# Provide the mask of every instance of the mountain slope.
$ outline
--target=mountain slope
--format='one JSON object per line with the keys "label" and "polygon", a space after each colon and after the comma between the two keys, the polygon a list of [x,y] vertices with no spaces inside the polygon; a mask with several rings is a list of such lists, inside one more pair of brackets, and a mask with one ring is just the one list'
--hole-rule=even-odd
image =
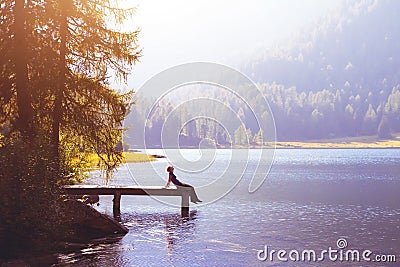
{"label": "mountain slope", "polygon": [[291,41],[295,45],[288,45],[277,50],[262,51],[260,56],[247,62],[243,67],[243,72],[247,74],[257,82],[264,83],[276,82],[287,87],[294,86],[300,91],[319,91],[323,89],[333,90],[342,89],[355,91],[388,90],[400,83],[400,28],[398,22],[400,15],[400,1],[382,0],[353,1],[344,1],[342,6],[330,15],[297,36]]}

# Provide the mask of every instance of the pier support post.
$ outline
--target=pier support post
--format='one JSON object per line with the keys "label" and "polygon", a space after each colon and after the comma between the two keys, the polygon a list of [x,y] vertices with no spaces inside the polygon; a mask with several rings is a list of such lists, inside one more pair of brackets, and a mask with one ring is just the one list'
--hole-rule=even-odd
{"label": "pier support post", "polygon": [[120,191],[116,191],[114,194],[113,205],[113,215],[116,220],[120,220],[120,213],[121,215],[120,209],[120,205],[121,195]]}
{"label": "pier support post", "polygon": [[189,192],[182,192],[181,203],[181,217],[189,217]]}

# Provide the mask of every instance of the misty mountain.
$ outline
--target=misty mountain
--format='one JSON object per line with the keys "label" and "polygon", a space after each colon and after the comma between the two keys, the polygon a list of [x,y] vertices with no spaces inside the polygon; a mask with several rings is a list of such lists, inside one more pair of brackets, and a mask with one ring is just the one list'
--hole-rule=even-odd
{"label": "misty mountain", "polygon": [[387,0],[349,0],[343,2],[341,6],[309,28],[301,32],[286,44],[275,49],[260,51],[256,57],[248,59],[241,70],[259,84],[270,102],[277,126],[278,138],[282,140],[305,139],[313,139],[377,134],[381,137],[390,137],[390,131],[400,131],[400,29],[398,22],[400,11],[400,2]]}
{"label": "misty mountain", "polygon": [[[267,106],[257,95],[253,95],[243,87],[239,94],[246,97],[251,110],[246,106],[241,105],[239,100],[220,90],[200,87],[190,89],[189,93],[178,94],[163,103],[157,103],[157,109],[147,118],[148,108],[144,103],[151,101],[139,97],[126,124],[132,129],[127,132],[127,142],[137,146],[143,145],[144,140],[153,147],[162,147],[161,133],[170,138],[179,139],[179,144],[186,146],[197,145],[205,139],[221,146],[255,144],[262,142],[264,132],[253,118],[254,110],[267,119],[271,110],[275,121],[277,140],[281,141],[319,139],[368,135],[377,135],[381,138],[391,138],[391,132],[400,132],[400,28],[397,21],[400,16],[400,1],[382,0],[347,0],[337,9],[278,48],[258,51],[243,64],[241,70],[254,81],[268,102]],[[234,112],[234,117],[225,110],[203,105],[186,105],[185,109],[178,114],[175,110],[177,103],[186,101],[189,96],[216,99]],[[224,125],[218,124],[219,118],[233,118],[238,116],[244,124],[224,119]],[[210,116],[216,120],[202,119],[189,120],[209,113],[211,109],[215,113]],[[166,115],[171,121],[165,126]]]}
{"label": "misty mountain", "polygon": [[350,90],[354,92],[390,90],[400,82],[400,29],[398,21],[400,14],[400,2],[389,0],[354,0],[345,2],[336,10],[296,36],[285,45],[273,50],[259,51],[257,56],[248,60],[241,69],[255,81],[259,83],[274,83],[281,84],[287,87],[295,86],[298,91],[319,91],[325,89],[332,91],[339,89]]}

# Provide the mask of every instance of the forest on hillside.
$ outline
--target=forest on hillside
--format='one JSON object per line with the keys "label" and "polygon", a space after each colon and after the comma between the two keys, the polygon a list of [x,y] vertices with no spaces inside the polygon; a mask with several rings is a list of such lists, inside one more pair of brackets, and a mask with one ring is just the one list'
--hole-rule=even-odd
{"label": "forest on hillside", "polygon": [[[268,102],[275,122],[278,141],[303,140],[372,135],[377,135],[381,138],[391,138],[391,133],[400,131],[400,29],[397,22],[400,14],[400,2],[384,0],[347,0],[340,7],[294,37],[285,44],[276,48],[255,52],[256,56],[245,59],[240,70],[254,81]],[[213,91],[200,86],[189,94],[193,96],[215,98],[234,110],[236,115],[242,119],[243,124],[220,125],[215,120],[199,119],[187,122],[186,119],[208,111],[210,106],[188,106],[175,117],[176,127],[181,127],[179,138],[182,145],[195,145],[205,139],[218,144],[233,144],[240,145],[260,142],[263,132],[252,118],[254,111],[264,116],[269,116],[265,103],[249,96],[249,104],[255,111],[237,103],[237,99],[231,97],[220,90]],[[160,146],[162,128],[167,135],[169,127],[163,127],[166,114],[170,114],[177,104],[173,101],[158,103],[157,113],[148,118],[148,106],[144,103],[152,101],[141,98],[138,94],[137,101],[126,123],[128,128],[132,125],[125,140],[130,144],[137,145],[143,144],[143,129],[145,129],[147,144],[151,146]],[[216,119],[227,116],[222,109],[215,112]],[[241,94],[246,95],[246,89],[242,88]],[[228,132],[223,128],[236,129]],[[176,98],[185,99],[184,95]]]}
{"label": "forest on hillside", "polygon": [[[324,90],[316,92],[298,92],[295,87],[287,88],[277,84],[258,84],[270,106],[275,122],[278,141],[318,139],[370,135],[378,134],[380,138],[391,138],[391,132],[400,132],[400,85],[386,93],[382,90],[376,93],[370,91],[364,94],[355,95],[343,89],[335,91]],[[258,97],[247,96],[245,90],[241,93],[251,99],[248,105],[238,105],[238,100],[222,90],[215,89],[216,93],[212,93],[211,89],[198,86],[197,90],[191,92],[192,97],[208,95],[212,99],[217,99],[225,106],[230,108],[213,107],[212,102],[204,105],[188,104],[181,108],[174,104],[182,100],[176,98],[172,101],[164,101],[158,104],[156,110],[150,111],[151,104],[155,100],[138,98],[138,103],[134,106],[126,124],[129,129],[125,141],[136,146],[141,146],[145,140],[146,145],[152,147],[162,147],[161,135],[176,138],[178,128],[180,145],[188,146],[197,144],[204,139],[210,140],[220,145],[235,144],[233,145],[260,144],[263,133],[257,121],[254,120],[254,112],[261,115],[261,119],[269,115],[268,108]],[[226,118],[232,115],[230,110],[245,123],[241,124],[236,120],[232,119],[230,124],[226,125]],[[224,125],[218,124],[218,118],[225,121]],[[200,117],[205,114],[214,120]],[[165,124],[167,114],[169,123]],[[229,132],[225,129],[234,129]],[[249,107],[255,107],[254,111]],[[264,140],[269,138],[264,136]]]}
{"label": "forest on hillside", "polygon": [[272,108],[277,126],[278,138],[282,140],[297,140],[368,135],[378,135],[384,138],[390,137],[390,131],[398,132],[400,128],[400,29],[397,22],[400,12],[400,2],[384,0],[347,0],[337,9],[318,21],[314,26],[299,33],[289,45],[266,51],[260,51],[258,57],[249,59],[243,66],[242,71],[263,87]]}

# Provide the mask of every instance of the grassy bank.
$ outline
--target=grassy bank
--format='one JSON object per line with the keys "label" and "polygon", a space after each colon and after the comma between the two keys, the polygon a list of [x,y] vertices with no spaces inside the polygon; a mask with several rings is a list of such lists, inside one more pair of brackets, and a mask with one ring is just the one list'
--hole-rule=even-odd
{"label": "grassy bank", "polygon": [[[156,160],[152,155],[144,154],[133,152],[123,152],[123,156],[124,158],[123,163],[139,163],[152,161]],[[97,154],[93,154],[89,156],[89,161],[91,166],[97,166],[98,162],[100,162],[100,159],[98,155]]]}
{"label": "grassy bank", "polygon": [[[96,154],[91,154],[87,155],[82,155],[82,158],[77,158],[73,159],[73,163],[72,164],[83,166],[83,168],[87,170],[94,169],[98,169],[101,163],[101,161],[98,155]],[[155,157],[151,155],[143,154],[132,152],[123,152],[123,163],[140,163],[152,161],[155,161],[156,159]]]}
{"label": "grassy bank", "polygon": [[146,154],[142,154],[133,152],[124,152],[125,162],[126,163],[138,163],[143,162],[154,161],[156,160],[154,156]]}

